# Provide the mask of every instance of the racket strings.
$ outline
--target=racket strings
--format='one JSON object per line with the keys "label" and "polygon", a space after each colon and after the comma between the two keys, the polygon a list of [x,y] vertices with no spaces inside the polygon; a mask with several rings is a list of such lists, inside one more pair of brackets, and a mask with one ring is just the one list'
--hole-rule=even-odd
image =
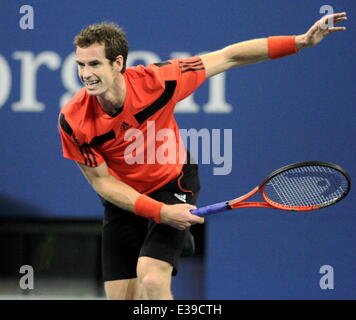
{"label": "racket strings", "polygon": [[267,198],[276,203],[286,206],[294,207],[315,206],[323,206],[336,201],[344,195],[348,189],[348,182],[342,173],[335,169],[323,166],[318,166],[305,166],[293,168],[283,172],[275,176],[265,185],[264,194]]}

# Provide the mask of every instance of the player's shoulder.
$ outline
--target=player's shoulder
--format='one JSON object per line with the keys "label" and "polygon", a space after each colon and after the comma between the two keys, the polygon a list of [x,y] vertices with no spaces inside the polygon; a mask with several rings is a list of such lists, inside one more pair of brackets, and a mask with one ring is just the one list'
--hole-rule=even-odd
{"label": "player's shoulder", "polygon": [[[78,131],[78,128],[82,128],[85,120],[88,115],[88,110],[90,110],[89,105],[90,107],[90,97],[87,93],[85,88],[83,88],[72,97],[63,107],[60,112],[58,122],[59,120],[59,124],[65,132],[71,131]],[[67,129],[70,128],[70,130]]]}
{"label": "player's shoulder", "polygon": [[179,67],[179,61],[180,60],[176,59],[169,60],[158,62],[151,63],[145,66],[143,65],[139,65],[127,68],[125,72],[129,79],[150,78],[154,78],[161,75],[170,74],[176,72]]}
{"label": "player's shoulder", "polygon": [[135,65],[137,66],[130,67],[125,70],[125,77],[129,80],[134,80],[132,81],[154,78],[156,75],[156,70],[149,65],[148,66],[140,65]]}
{"label": "player's shoulder", "polygon": [[193,57],[180,58],[176,58],[159,62],[152,63],[146,66],[140,65],[133,67],[127,69],[128,73],[128,78],[136,79],[139,78],[152,78],[156,77],[167,78],[177,78],[181,74],[190,71],[197,71],[205,69],[203,63],[199,56],[191,56]]}
{"label": "player's shoulder", "polygon": [[83,88],[75,94],[66,104],[62,107],[61,112],[63,114],[69,115],[83,111],[83,107],[84,107],[88,104],[90,96],[87,93],[85,88]]}

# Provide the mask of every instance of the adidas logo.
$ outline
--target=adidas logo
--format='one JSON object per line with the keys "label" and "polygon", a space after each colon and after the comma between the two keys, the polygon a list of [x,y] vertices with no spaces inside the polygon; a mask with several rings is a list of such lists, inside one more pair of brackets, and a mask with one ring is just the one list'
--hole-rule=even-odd
{"label": "adidas logo", "polygon": [[120,131],[124,131],[132,127],[131,125],[124,121],[121,123],[120,130]]}
{"label": "adidas logo", "polygon": [[186,194],[181,193],[177,194],[179,193],[174,193],[174,196],[181,201],[185,203],[186,203]]}

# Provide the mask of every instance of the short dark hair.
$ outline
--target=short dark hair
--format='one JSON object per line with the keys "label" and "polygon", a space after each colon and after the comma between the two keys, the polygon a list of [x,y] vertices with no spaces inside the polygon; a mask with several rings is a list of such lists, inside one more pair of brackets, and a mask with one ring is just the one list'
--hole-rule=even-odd
{"label": "short dark hair", "polygon": [[114,23],[110,22],[104,22],[102,23],[90,25],[81,30],[79,34],[74,38],[74,44],[75,48],[79,47],[82,48],[86,48],[90,46],[95,43],[102,44],[105,46],[105,55],[112,65],[118,55],[122,55],[124,60],[123,65],[122,74],[126,68],[126,63],[128,52],[128,43],[126,35],[123,29]]}

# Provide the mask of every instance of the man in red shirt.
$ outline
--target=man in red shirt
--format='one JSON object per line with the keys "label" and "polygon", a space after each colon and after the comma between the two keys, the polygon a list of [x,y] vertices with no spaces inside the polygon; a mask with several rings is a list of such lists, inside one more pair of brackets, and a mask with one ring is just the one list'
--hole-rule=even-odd
{"label": "man in red shirt", "polygon": [[189,161],[189,154],[184,148],[174,116],[174,108],[177,103],[195,91],[204,80],[231,68],[297,53],[301,49],[316,45],[328,34],[346,29],[342,27],[325,27],[327,21],[335,23],[346,19],[346,13],[338,13],[320,19],[304,35],[272,37],[241,42],[207,54],[186,59],[175,59],[146,66],[138,66],[126,69],[128,46],[124,31],[114,24],[99,24],[90,26],[82,30],[74,41],[79,74],[84,86],[62,109],[59,118],[59,125],[64,157],[74,160],[88,181],[101,198],[105,209],[103,227],[103,241],[102,251],[104,280],[107,297],[111,299],[172,299],[171,286],[171,276],[176,274],[179,260],[190,226],[196,223],[203,223],[204,219],[190,213],[196,202],[199,189],[197,165]]}

